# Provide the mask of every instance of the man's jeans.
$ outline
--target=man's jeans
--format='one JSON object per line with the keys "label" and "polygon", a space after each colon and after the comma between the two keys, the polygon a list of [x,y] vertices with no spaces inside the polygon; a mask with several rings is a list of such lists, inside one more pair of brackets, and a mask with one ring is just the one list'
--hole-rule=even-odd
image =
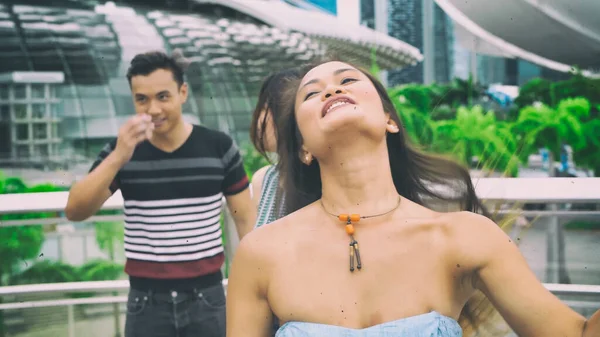
{"label": "man's jeans", "polygon": [[208,288],[195,290],[191,292],[181,293],[176,292],[166,293],[154,293],[131,289],[128,297],[126,322],[125,327],[125,337],[225,337],[225,297],[223,285],[219,285]]}

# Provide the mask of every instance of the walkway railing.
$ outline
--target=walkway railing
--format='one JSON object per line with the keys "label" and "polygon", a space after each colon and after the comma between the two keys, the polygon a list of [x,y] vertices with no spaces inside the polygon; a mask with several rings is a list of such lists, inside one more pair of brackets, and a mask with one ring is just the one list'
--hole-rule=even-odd
{"label": "walkway railing", "polygon": [[[545,287],[558,296],[594,297],[595,303],[600,303],[600,285],[560,284],[562,270],[558,268],[564,260],[564,241],[560,219],[569,218],[586,219],[600,222],[600,208],[581,211],[567,209],[564,205],[581,204],[600,204],[600,178],[478,178],[474,180],[478,196],[488,203],[506,206],[501,208],[500,214],[518,213],[525,216],[548,217],[547,226],[547,241],[548,251],[546,263],[547,267]],[[22,295],[41,294],[68,294],[82,292],[108,295],[117,292],[122,294],[129,289],[129,283],[126,279],[116,281],[83,282],[0,287],[0,297],[4,303],[0,303],[0,311],[48,307],[67,307],[69,336],[74,337],[74,307],[78,305],[95,304],[122,303],[126,302],[126,296],[110,296],[29,301],[7,303],[7,299]],[[42,212],[56,212],[54,217],[41,219],[0,220],[0,226],[50,225],[70,222],[64,216],[63,210],[68,197],[68,192],[49,192],[45,193],[17,194],[0,195],[0,214],[20,214]],[[228,240],[225,247],[227,258],[233,257],[238,241],[235,227],[227,211],[224,231]],[[124,206],[121,194],[117,192],[103,205],[103,210],[120,210]],[[546,209],[537,211],[519,210],[505,205],[521,205],[526,203],[547,205]],[[96,215],[85,221],[87,222],[123,220],[123,215]],[[225,287],[228,280],[224,280]]]}

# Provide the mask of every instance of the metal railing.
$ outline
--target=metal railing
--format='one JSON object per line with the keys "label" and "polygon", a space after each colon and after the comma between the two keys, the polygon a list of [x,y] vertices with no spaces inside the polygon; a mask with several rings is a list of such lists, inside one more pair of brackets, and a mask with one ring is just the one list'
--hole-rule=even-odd
{"label": "metal railing", "polygon": [[[504,205],[519,205],[527,203],[548,205],[546,210],[529,211],[503,207],[498,213],[502,215],[517,214],[536,217],[548,217],[547,230],[547,270],[545,287],[558,296],[575,296],[600,298],[600,285],[560,284],[561,271],[558,267],[564,259],[563,243],[561,240],[562,226],[559,219],[566,218],[591,219],[600,222],[600,210],[586,210],[582,211],[561,209],[564,204],[600,204],[600,178],[476,178],[474,182],[478,196],[488,203]],[[43,212],[55,212],[55,217],[40,219],[0,220],[0,226],[18,226],[60,224],[69,222],[64,216],[63,210],[68,198],[68,192],[50,192],[46,193],[17,194],[0,195],[0,214],[19,214]],[[20,295],[43,294],[64,294],[90,292],[95,294],[125,292],[129,289],[129,282],[125,280],[111,281],[85,282],[28,285],[0,287],[0,298],[6,299]],[[68,333],[69,337],[75,337],[74,323],[75,319],[74,307],[79,305],[96,304],[125,303],[127,296],[111,296],[73,298],[0,303],[0,311],[49,307],[67,307]],[[225,244],[226,255],[228,259],[232,257],[238,244],[236,228],[229,214],[225,211],[224,231],[228,240]],[[103,206],[102,210],[120,210],[123,206],[123,199],[118,191]],[[90,218],[86,222],[123,220],[123,215],[97,215]],[[227,285],[226,278],[223,285]]]}

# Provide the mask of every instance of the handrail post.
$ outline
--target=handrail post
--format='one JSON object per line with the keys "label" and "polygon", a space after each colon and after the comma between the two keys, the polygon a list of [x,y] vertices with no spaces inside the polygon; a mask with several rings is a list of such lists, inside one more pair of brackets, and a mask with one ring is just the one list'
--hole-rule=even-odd
{"label": "handrail post", "polygon": [[[547,248],[545,282],[550,283],[570,284],[570,278],[566,269],[565,246],[565,237],[564,233],[563,222],[559,220],[559,217],[555,215],[548,218],[549,222],[546,229],[546,234]],[[556,211],[560,208],[556,203],[548,204],[549,211]]]}
{"label": "handrail post", "polygon": [[67,305],[68,323],[68,337],[74,337],[76,336],[75,331],[75,324],[74,309],[74,305],[70,304],[72,305]]}

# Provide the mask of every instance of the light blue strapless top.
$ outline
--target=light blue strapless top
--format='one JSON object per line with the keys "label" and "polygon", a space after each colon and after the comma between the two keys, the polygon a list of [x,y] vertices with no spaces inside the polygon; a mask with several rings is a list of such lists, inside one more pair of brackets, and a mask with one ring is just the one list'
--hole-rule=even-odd
{"label": "light blue strapless top", "polygon": [[384,323],[363,329],[353,329],[330,325],[323,324],[291,321],[284,324],[278,330],[275,337],[318,337],[322,336],[333,337],[438,337],[462,337],[462,329],[456,320],[434,311],[429,313],[409,317],[390,322]]}

